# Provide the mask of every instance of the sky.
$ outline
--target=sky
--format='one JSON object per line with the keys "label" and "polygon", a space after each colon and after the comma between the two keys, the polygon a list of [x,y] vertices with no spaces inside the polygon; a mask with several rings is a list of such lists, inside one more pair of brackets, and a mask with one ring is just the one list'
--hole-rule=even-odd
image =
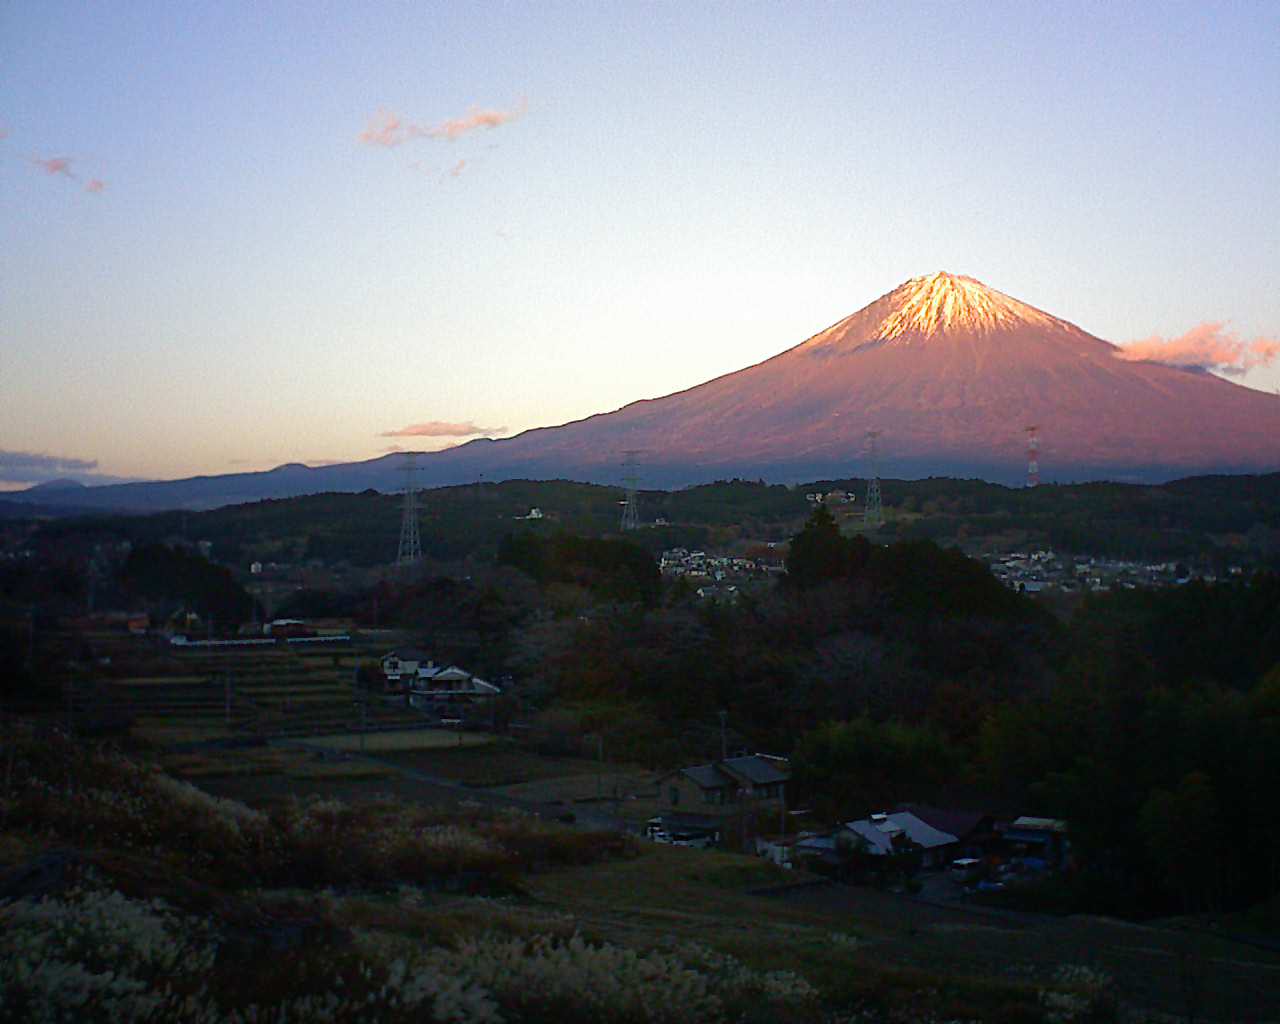
{"label": "sky", "polygon": [[691,386],[776,355],[910,279],[940,270],[969,275],[1111,341],[1216,367],[1247,387],[1280,390],[1280,4],[1274,3],[408,3],[30,3],[0,0],[0,488],[67,476],[90,482],[177,477],[370,458],[397,448],[424,450],[571,420]]}

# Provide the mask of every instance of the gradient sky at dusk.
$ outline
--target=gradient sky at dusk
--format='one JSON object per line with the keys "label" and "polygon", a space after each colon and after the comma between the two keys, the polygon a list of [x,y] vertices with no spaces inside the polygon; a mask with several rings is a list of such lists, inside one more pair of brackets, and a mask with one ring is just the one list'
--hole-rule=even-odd
{"label": "gradient sky at dusk", "polygon": [[[44,2],[0,4],[0,487],[56,476],[169,477],[371,457],[395,445],[418,448],[560,422],[684,388],[761,360],[803,340],[913,276],[943,270],[970,275],[1116,343],[1183,335],[1218,321],[1241,342],[1280,337],[1280,3],[424,4]],[[1280,360],[1234,379],[1267,390],[1280,387]],[[420,437],[386,436],[417,424]]]}

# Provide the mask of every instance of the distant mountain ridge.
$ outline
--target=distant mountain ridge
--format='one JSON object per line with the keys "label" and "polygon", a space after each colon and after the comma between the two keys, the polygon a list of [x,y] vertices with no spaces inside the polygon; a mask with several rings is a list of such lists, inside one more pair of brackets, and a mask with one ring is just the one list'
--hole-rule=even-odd
{"label": "distant mountain ridge", "polygon": [[[1280,399],[1204,373],[1118,358],[1119,348],[1063,320],[961,275],[939,273],[909,280],[857,312],[768,360],[676,393],[562,425],[533,429],[503,441],[481,440],[418,457],[422,486],[524,478],[619,483],[623,451],[637,451],[644,485],[671,486],[742,476],[784,482],[863,475],[867,431],[880,430],[884,474],[902,477],[950,475],[1013,483],[1025,473],[1025,427],[1039,428],[1042,476],[1047,480],[1109,479],[1152,482],[1205,473],[1264,472],[1280,468]],[[403,486],[400,455],[312,469],[294,464],[263,472],[91,488],[77,493],[75,504],[118,509],[196,508],[326,491],[397,490]]]}

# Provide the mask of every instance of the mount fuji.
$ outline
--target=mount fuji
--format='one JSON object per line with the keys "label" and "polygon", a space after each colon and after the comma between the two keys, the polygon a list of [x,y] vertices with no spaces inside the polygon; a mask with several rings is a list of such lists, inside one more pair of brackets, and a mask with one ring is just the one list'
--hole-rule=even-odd
{"label": "mount fuji", "polygon": [[[1038,427],[1042,478],[1065,481],[1104,479],[1154,482],[1201,473],[1273,471],[1280,468],[1280,397],[1237,385],[1205,372],[1122,358],[1123,349],[968,277],[938,273],[911,279],[845,319],[769,359],[689,389],[558,426],[532,429],[506,440],[481,440],[417,458],[423,485],[437,485],[518,478],[564,478],[617,484],[624,452],[638,452],[642,486],[669,486],[740,476],[786,482],[865,475],[866,434],[878,430],[883,476],[950,475],[1015,483],[1026,471],[1026,427]],[[76,494],[77,506],[129,508],[201,507],[306,493],[399,488],[399,454],[371,461],[312,468],[294,465],[266,472],[83,489]]]}

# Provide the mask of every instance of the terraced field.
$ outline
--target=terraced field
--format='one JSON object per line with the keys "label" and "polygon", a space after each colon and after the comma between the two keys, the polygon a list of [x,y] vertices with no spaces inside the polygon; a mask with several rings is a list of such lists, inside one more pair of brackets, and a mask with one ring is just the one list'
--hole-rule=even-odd
{"label": "terraced field", "polygon": [[[422,727],[421,714],[374,699],[361,709],[363,694],[353,684],[358,664],[375,659],[380,652],[357,644],[325,649],[277,647],[206,649],[173,648],[145,658],[145,669],[138,675],[125,674],[99,683],[100,698],[114,708],[134,715],[136,735],[166,745],[243,736],[269,737],[321,735],[350,732],[363,724],[373,731]],[[163,662],[164,673],[155,671],[157,659]]]}

